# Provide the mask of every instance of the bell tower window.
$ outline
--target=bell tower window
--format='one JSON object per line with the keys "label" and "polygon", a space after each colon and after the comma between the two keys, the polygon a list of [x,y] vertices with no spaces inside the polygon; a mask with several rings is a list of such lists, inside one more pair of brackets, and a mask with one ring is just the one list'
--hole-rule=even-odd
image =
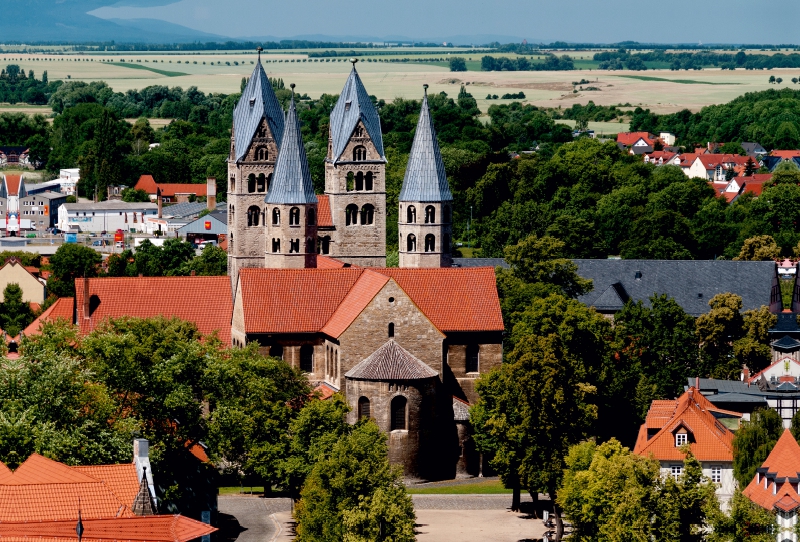
{"label": "bell tower window", "polygon": [[409,234],[407,238],[407,252],[415,252],[416,250],[416,238],[413,234]]}
{"label": "bell tower window", "polygon": [[274,208],[272,212],[272,224],[275,225],[280,225],[280,209],[278,208]]}
{"label": "bell tower window", "polygon": [[366,148],[360,145],[354,148],[353,153],[353,161],[364,161],[367,159],[367,155]]}
{"label": "bell tower window", "polygon": [[364,181],[365,184],[364,189],[367,191],[372,191],[373,189],[373,173],[371,172],[367,172],[365,176]]}
{"label": "bell tower window", "polygon": [[425,252],[435,252],[435,236],[432,234],[428,234],[425,238]]}
{"label": "bell tower window", "polygon": [[259,207],[255,206],[250,206],[247,213],[247,218],[248,226],[250,227],[259,226],[259,218],[261,213]]}
{"label": "bell tower window", "polygon": [[426,207],[425,212],[425,223],[428,224],[432,224],[436,222],[435,219],[435,207],[429,205],[429,206]]}
{"label": "bell tower window", "polygon": [[374,218],[374,206],[370,204],[365,204],[361,210],[361,225],[369,225],[373,224]]}
{"label": "bell tower window", "polygon": [[290,209],[289,222],[289,226],[295,226],[300,225],[300,211],[298,207],[293,207]]}
{"label": "bell tower window", "polygon": [[358,209],[357,205],[353,204],[349,204],[345,210],[345,222],[346,226],[355,225],[357,224],[358,216]]}
{"label": "bell tower window", "polygon": [[254,193],[256,189],[256,178],[255,174],[249,174],[248,177],[248,193]]}
{"label": "bell tower window", "polygon": [[409,205],[407,209],[407,223],[411,224],[412,223],[416,223],[416,211],[414,206],[413,205]]}
{"label": "bell tower window", "polygon": [[265,192],[266,188],[266,179],[265,174],[262,173],[258,175],[257,180],[257,191],[261,193]]}
{"label": "bell tower window", "polygon": [[316,223],[316,214],[314,209],[313,208],[308,210],[307,215],[307,224],[310,226],[314,226]]}

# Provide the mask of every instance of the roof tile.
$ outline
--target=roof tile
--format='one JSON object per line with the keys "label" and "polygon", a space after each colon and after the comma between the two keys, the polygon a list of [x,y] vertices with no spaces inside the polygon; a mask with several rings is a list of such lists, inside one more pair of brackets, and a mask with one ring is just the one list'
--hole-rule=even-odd
{"label": "roof tile", "polygon": [[362,122],[381,158],[385,158],[381,127],[379,115],[366,90],[354,66],[348,78],[337,102],[332,111],[330,118],[330,125],[334,162],[340,158],[349,141],[358,122]]}
{"label": "roof tile", "polygon": [[767,474],[757,474],[743,492],[750,500],[767,510],[771,510],[776,507],[785,511],[790,511],[800,506],[800,496],[797,491],[797,485],[789,482],[789,478],[797,479],[800,475],[800,447],[792,435],[789,429],[786,429],[764,462],[760,471],[767,470]]}
{"label": "roof tile", "polygon": [[394,340],[394,339],[390,339],[369,356],[346,373],[346,378],[358,380],[417,380],[431,378],[438,376],[437,372],[403,348]]}

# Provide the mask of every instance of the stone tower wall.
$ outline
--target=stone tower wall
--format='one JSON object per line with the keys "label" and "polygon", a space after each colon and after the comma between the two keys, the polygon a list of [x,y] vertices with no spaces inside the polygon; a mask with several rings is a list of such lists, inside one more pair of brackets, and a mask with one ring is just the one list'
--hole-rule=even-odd
{"label": "stone tower wall", "polygon": [[[316,244],[317,232],[316,219],[313,224],[308,224],[308,212],[313,209],[315,216],[317,215],[316,204],[297,205],[285,204],[263,204],[266,226],[262,227],[265,239],[265,255],[262,265],[268,268],[316,268]],[[299,212],[299,220],[297,224],[290,224],[290,212],[296,208]],[[298,252],[291,252],[291,241],[298,241]],[[273,220],[275,210],[279,210],[279,220],[277,225]],[[272,244],[276,240],[280,241],[279,247]]]}
{"label": "stone tower wall", "polygon": [[[452,263],[452,202],[400,202],[398,219],[399,243],[399,266],[416,268],[450,267]],[[435,241],[434,250],[427,252],[425,240],[427,235],[433,235]],[[435,214],[433,222],[425,223],[427,207],[433,207]],[[414,250],[409,250],[408,243],[408,236],[414,234],[416,241]],[[415,209],[415,216],[412,222],[408,222],[408,210],[411,205]],[[449,217],[447,222],[443,222],[445,207],[447,207]]]}

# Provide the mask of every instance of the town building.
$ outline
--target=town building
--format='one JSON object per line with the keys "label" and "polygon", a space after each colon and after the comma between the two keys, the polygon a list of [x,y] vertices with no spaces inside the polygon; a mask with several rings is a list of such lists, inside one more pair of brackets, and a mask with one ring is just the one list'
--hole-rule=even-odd
{"label": "town building", "polygon": [[644,423],[640,428],[634,450],[635,454],[645,457],[652,457],[659,461],[662,475],[678,478],[683,475],[684,447],[688,446],[693,456],[700,462],[704,474],[716,487],[716,494],[722,506],[726,508],[736,488],[733,472],[733,430],[737,429],[742,414],[721,409],[706,399],[696,387],[691,387],[676,400],[656,400],[652,402]]}
{"label": "town building", "polygon": [[207,214],[192,221],[177,229],[177,236],[185,239],[189,242],[193,243],[205,240],[212,240],[219,241],[227,235],[227,211],[223,208],[222,210],[218,210]]}
{"label": "town building", "polygon": [[35,169],[29,158],[29,149],[25,146],[0,146],[0,167],[10,167],[30,169]]}
{"label": "town building", "polygon": [[70,195],[77,196],[77,186],[80,179],[80,172],[79,168],[60,169],[58,180],[60,184],[60,189],[59,191],[69,196]]}
{"label": "town building", "polygon": [[118,201],[104,201],[102,202],[72,203],[62,204],[58,209],[58,218],[57,225],[58,229],[66,232],[87,233],[113,232],[119,229],[132,233],[144,231],[146,217],[157,217],[159,205],[151,202],[139,203],[133,203]]}
{"label": "town building", "polygon": [[748,161],[752,161],[751,157],[726,154],[702,154],[695,157],[694,161],[686,171],[687,176],[691,178],[702,178],[710,181],[721,182],[727,182],[730,178],[741,174],[745,171]]}
{"label": "town building", "polygon": [[206,184],[194,183],[157,183],[152,175],[141,175],[133,189],[145,191],[151,201],[155,202],[160,198],[162,203],[175,203],[188,202],[198,197],[205,197],[212,196],[216,199],[216,180],[207,179]]}
{"label": "town building", "polygon": [[66,203],[67,196],[59,192],[49,191],[44,191],[33,194],[29,193],[24,197],[19,198],[19,206],[20,216],[22,221],[29,221],[29,226],[25,231],[32,231],[43,232],[56,226],[60,207]]}
{"label": "town building", "polygon": [[4,302],[3,292],[8,285],[13,283],[19,285],[22,291],[22,301],[29,303],[33,303],[41,305],[47,297],[46,288],[46,281],[40,279],[32,272],[36,269],[30,269],[23,266],[20,261],[15,258],[10,258],[0,268],[0,303]]}

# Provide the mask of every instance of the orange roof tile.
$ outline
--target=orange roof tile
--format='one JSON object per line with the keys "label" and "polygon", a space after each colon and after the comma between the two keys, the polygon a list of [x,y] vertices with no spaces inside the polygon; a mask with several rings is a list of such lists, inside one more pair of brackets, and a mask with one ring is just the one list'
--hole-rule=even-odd
{"label": "orange roof tile", "polygon": [[190,183],[164,183],[160,184],[155,181],[152,175],[141,175],[134,188],[138,190],[143,190],[150,195],[155,195],[160,188],[162,196],[167,197],[172,197],[178,194],[185,194],[206,195],[207,185],[204,183],[200,184]]}
{"label": "orange roof tile", "polygon": [[70,467],[71,469],[102,482],[108,487],[121,502],[126,503],[132,503],[138,493],[140,484],[138,478],[135,465],[131,463],[123,464],[80,466]]}
{"label": "orange roof tile", "polygon": [[647,132],[624,132],[617,135],[617,142],[622,144],[626,146],[630,146],[636,143],[640,139],[644,139],[648,144],[652,146],[655,142],[655,136]]}
{"label": "orange roof tile", "polygon": [[800,446],[791,434],[790,429],[786,429],[753,479],[743,492],[751,501],[768,510],[776,508],[786,511],[790,511],[800,506],[800,496],[797,491],[798,476],[800,478]]}
{"label": "orange roof tile", "polygon": [[674,411],[655,435],[648,439],[648,429],[658,429],[658,422],[665,418],[669,408],[668,402],[658,401],[651,406],[652,414],[648,411],[647,422],[641,427],[633,453],[644,456],[653,455],[657,460],[664,461],[674,460],[682,461],[684,456],[675,444],[674,432],[683,425],[691,434],[689,440],[692,453],[699,461],[732,461],[732,447],[733,433],[718,421],[712,412],[719,411],[698,391],[693,386],[674,402]]}
{"label": "orange roof tile", "polygon": [[145,277],[97,278],[87,279],[92,310],[89,320],[84,318],[84,279],[76,279],[76,320],[82,334],[87,334],[97,327],[104,319],[129,316],[143,318],[159,316],[180,318],[194,323],[202,334],[207,335],[217,331],[220,339],[226,346],[231,344],[232,302],[230,280],[228,276],[191,276],[187,277]]}
{"label": "orange roof tile", "polygon": [[319,227],[332,227],[333,225],[330,203],[328,195],[317,195],[318,200],[317,211],[317,223]]}
{"label": "orange roof tile", "polygon": [[354,266],[348,266],[343,262],[337,259],[327,256],[317,255],[317,269],[337,269],[347,267],[356,267]]}
{"label": "orange roof tile", "polygon": [[321,400],[326,400],[332,397],[337,393],[337,390],[325,383],[323,383],[314,388],[314,392],[318,395],[316,396]]}
{"label": "orange roof tile", "polygon": [[23,333],[27,336],[40,335],[42,323],[55,321],[59,319],[63,319],[69,323],[73,323],[74,309],[74,298],[59,298],[36,319],[30,325],[26,327]]}
{"label": "orange roof tile", "polygon": [[[84,530],[82,538],[85,542],[102,541],[177,542],[186,542],[217,531],[214,527],[180,515],[158,515],[152,516],[116,518],[112,517],[96,519],[81,517]],[[76,539],[77,511],[72,511],[68,519],[63,518],[59,521],[5,522],[0,523],[0,537],[3,541],[48,542],[63,542]]]}
{"label": "orange roof tile", "polygon": [[386,276],[370,270],[365,270],[350,290],[321,331],[331,337],[338,338],[352,323],[386,284],[390,279]]}
{"label": "orange roof tile", "polygon": [[790,160],[796,157],[800,157],[800,150],[773,150],[770,154],[770,156],[780,157],[786,160]]}
{"label": "orange roof tile", "polygon": [[142,190],[149,194],[156,194],[157,185],[153,176],[151,175],[141,175],[139,179],[133,189]]}
{"label": "orange roof tile", "polygon": [[6,174],[5,177],[8,196],[18,196],[22,177],[21,175],[12,175]]}

